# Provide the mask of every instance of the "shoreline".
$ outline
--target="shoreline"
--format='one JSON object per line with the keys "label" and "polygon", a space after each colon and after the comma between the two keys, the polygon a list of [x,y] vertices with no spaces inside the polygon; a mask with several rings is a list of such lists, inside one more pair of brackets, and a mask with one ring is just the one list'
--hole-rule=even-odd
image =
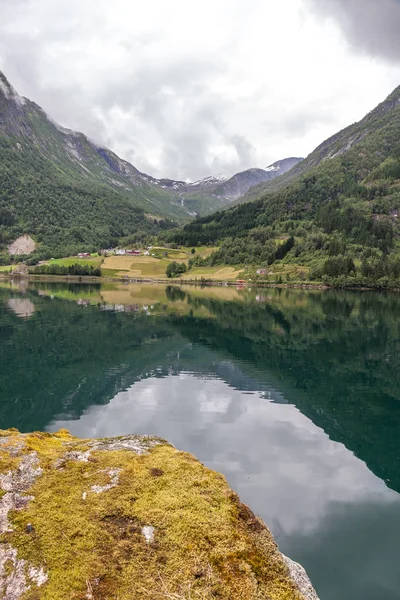
{"label": "shoreline", "polygon": [[238,283],[237,281],[185,279],[166,279],[111,277],[85,276],[51,275],[18,275],[6,274],[4,275],[0,273],[0,281],[40,281],[52,283],[68,283],[91,284],[112,283],[159,285],[191,285],[195,287],[235,287],[241,289],[256,287],[257,288],[269,288],[315,290],[336,290],[359,291],[400,292],[400,288],[396,286],[386,288],[374,286],[339,286],[331,285],[319,282],[313,283],[275,283],[262,281],[252,282],[247,281]]}

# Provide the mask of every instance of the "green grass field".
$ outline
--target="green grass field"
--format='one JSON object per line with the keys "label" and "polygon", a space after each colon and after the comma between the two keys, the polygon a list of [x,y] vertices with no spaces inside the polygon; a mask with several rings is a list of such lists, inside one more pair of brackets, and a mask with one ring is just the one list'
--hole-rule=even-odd
{"label": "green grass field", "polygon": [[203,258],[207,257],[218,248],[212,247],[200,246],[202,247],[195,247],[195,253],[192,253],[192,247],[181,247],[177,249],[174,249],[162,247],[155,247],[151,248],[150,252],[150,256],[154,256],[158,258],[167,258],[171,260],[184,259],[188,260],[197,256]]}
{"label": "green grass field", "polygon": [[150,257],[161,258],[168,258],[170,261],[180,259],[187,259],[188,257],[187,252],[180,249],[173,249],[161,247],[153,247],[150,251]]}
{"label": "green grass field", "polygon": [[100,266],[104,258],[96,254],[88,258],[69,257],[65,258],[57,259],[51,259],[45,262],[48,264],[55,264],[64,266],[68,267],[74,264],[83,265],[90,265],[95,268]]}
{"label": "green grass field", "polygon": [[191,251],[193,247],[181,247],[181,251],[186,253],[189,259],[198,256],[199,256],[203,259],[208,257],[209,256],[215,251],[219,248],[216,247],[200,246],[199,247],[195,247],[195,252],[193,255]]}

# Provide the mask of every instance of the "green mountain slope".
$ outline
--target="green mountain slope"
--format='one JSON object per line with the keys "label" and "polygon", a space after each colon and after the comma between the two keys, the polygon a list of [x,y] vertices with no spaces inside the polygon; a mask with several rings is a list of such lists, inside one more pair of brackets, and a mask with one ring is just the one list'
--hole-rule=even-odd
{"label": "green mountain slope", "polygon": [[34,103],[19,96],[8,82],[4,75],[0,73],[0,242],[2,247],[23,233],[27,233],[53,254],[60,250],[64,252],[84,247],[96,247],[113,243],[122,237],[139,232],[155,233],[160,230],[159,219],[166,218],[182,220],[189,217],[189,212],[183,207],[174,193],[151,181],[134,167],[108,150],[98,146],[82,134],[62,128],[52,122],[42,109]]}
{"label": "green mountain slope", "polygon": [[357,276],[375,279],[400,276],[397,260],[399,231],[400,195],[400,86],[387,99],[358,123],[349,127],[322,144],[306,159],[298,164],[290,171],[270,184],[283,188],[262,194],[258,199],[195,221],[169,236],[169,240],[188,245],[221,243],[220,250],[209,258],[210,264],[251,264],[266,266],[282,260],[305,266],[310,274],[316,277]]}
{"label": "green mountain slope", "polygon": [[[391,130],[390,122],[393,116],[390,112],[399,105],[400,95],[400,86],[391,93],[388,98],[369,113],[360,121],[349,126],[327,139],[321,144],[307,157],[281,176],[277,178],[254,187],[236,202],[241,203],[258,198],[264,193],[281,189],[294,181],[301,176],[325,161],[342,155],[360,143],[368,136],[388,124]],[[378,136],[368,140],[370,155],[374,151],[381,152],[386,150],[381,148],[381,141]]]}

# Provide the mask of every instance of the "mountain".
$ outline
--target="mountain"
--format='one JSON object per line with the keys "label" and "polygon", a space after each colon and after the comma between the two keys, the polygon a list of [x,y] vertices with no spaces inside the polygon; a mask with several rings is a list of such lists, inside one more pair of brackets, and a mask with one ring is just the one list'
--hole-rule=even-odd
{"label": "mountain", "polygon": [[59,126],[35,103],[19,96],[6,79],[0,72],[0,94],[2,94],[0,118],[0,134],[8,138],[22,138],[21,142],[34,144],[41,156],[51,161],[58,170],[83,180],[105,185],[115,192],[129,197],[138,206],[156,216],[177,218],[188,217],[173,194],[168,193],[168,189],[161,185],[161,181],[150,177],[142,173],[127,161],[121,159],[109,149],[98,145],[83,134]]}
{"label": "mountain", "polygon": [[150,178],[106,148],[100,146],[81,133],[66,129],[54,123],[38,105],[19,95],[10,84],[4,75],[0,72],[0,244],[4,247],[20,235],[28,234],[34,237],[42,249],[42,254],[64,255],[79,249],[92,249],[111,244],[138,233],[156,233],[169,224],[165,219],[183,220],[190,218],[190,211],[183,206],[175,190],[162,185],[161,181]]}
{"label": "mountain", "polygon": [[209,213],[220,209],[225,203],[227,199],[215,193],[215,191],[221,183],[225,181],[226,177],[222,175],[214,176],[209,176],[194,182],[186,182],[179,180],[172,180],[167,178],[157,179],[149,175],[144,175],[145,180],[173,193],[175,196],[175,201],[192,217],[209,214]]}
{"label": "mountain", "polygon": [[[34,140],[37,149],[48,158],[56,161],[61,168],[85,179],[93,179],[112,188],[116,192],[132,196],[136,204],[154,215],[175,218],[181,220],[197,214],[190,205],[192,196],[207,196],[213,193],[217,186],[227,179],[223,176],[210,176],[194,182],[187,182],[165,178],[159,179],[141,172],[128,162],[121,159],[110,150],[97,144],[81,133],[67,129],[58,125],[36,104],[19,95],[0,72],[0,90],[8,101],[8,114],[3,115],[1,131],[5,136],[20,135]],[[200,212],[208,212],[209,209],[198,206]],[[182,197],[183,195],[188,196],[187,207]],[[220,207],[219,197],[215,206]],[[223,194],[215,194],[224,199]]]}
{"label": "mountain", "polygon": [[192,216],[204,216],[227,206],[239,199],[247,192],[262,182],[270,181],[285,173],[303,159],[293,157],[277,161],[265,169],[252,168],[238,173],[229,178],[222,175],[212,176],[190,183],[165,179],[157,180],[151,177],[151,180],[166,189],[171,189],[178,193],[182,206],[188,210]]}
{"label": "mountain", "polygon": [[274,175],[270,177],[271,180],[287,172],[288,171],[301,161],[303,160],[303,158],[295,157],[290,157],[285,159],[277,161],[267,167],[266,167],[265,171],[269,172]]}
{"label": "mountain", "polygon": [[264,266],[279,263],[301,266],[303,276],[317,279],[343,276],[362,283],[379,280],[383,286],[390,280],[400,278],[399,231],[400,199],[400,85],[387,99],[361,120],[328,139],[306,158],[282,176],[266,184],[267,191],[254,187],[251,194],[261,194],[257,199],[194,221],[166,238],[187,245],[220,243],[220,249],[208,259],[208,264],[248,264]]}
{"label": "mountain", "polygon": [[266,170],[252,169],[236,175],[229,180],[222,176],[213,176],[191,183],[164,178],[158,179],[143,173],[108,149],[97,144],[82,133],[59,126],[35,103],[19,95],[0,71],[0,248],[4,249],[20,236],[27,234],[35,240],[41,257],[70,254],[78,250],[90,250],[114,244],[124,239],[135,241],[137,234],[156,234],[170,225],[168,220],[183,222],[195,216],[208,214],[223,207],[258,183],[275,177],[286,169],[286,161],[279,161]]}
{"label": "mountain", "polygon": [[276,162],[268,166],[266,169],[252,168],[236,174],[226,181],[222,183],[215,188],[214,193],[225,200],[236,200],[244,195],[248,191],[262,182],[270,181],[282,175],[303,159],[291,157]]}
{"label": "mountain", "polygon": [[388,98],[369,113],[360,121],[349,126],[327,139],[321,144],[305,159],[295,164],[280,178],[262,185],[254,187],[246,194],[240,198],[240,202],[246,202],[260,197],[263,193],[277,190],[285,187],[302,175],[321,164],[323,162],[341,156],[360,144],[367,137],[366,143],[374,142],[376,150],[380,155],[381,151],[379,135],[372,140],[371,135],[377,132],[378,129],[385,126],[385,118],[388,113],[391,115],[391,111],[399,105],[400,101],[399,88],[396,88]]}

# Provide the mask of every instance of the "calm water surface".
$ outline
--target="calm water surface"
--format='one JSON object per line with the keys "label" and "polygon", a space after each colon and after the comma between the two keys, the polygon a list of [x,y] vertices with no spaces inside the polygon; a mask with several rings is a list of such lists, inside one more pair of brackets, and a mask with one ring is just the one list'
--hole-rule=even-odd
{"label": "calm water surface", "polygon": [[205,464],[225,474],[232,487],[270,526],[283,552],[305,565],[322,600],[400,600],[400,296],[375,293],[343,293],[328,291],[206,289],[153,286],[86,286],[38,283],[28,287],[0,285],[0,428],[56,430],[64,426],[77,436],[102,436],[129,433],[148,433],[162,436],[183,450],[192,452]]}

